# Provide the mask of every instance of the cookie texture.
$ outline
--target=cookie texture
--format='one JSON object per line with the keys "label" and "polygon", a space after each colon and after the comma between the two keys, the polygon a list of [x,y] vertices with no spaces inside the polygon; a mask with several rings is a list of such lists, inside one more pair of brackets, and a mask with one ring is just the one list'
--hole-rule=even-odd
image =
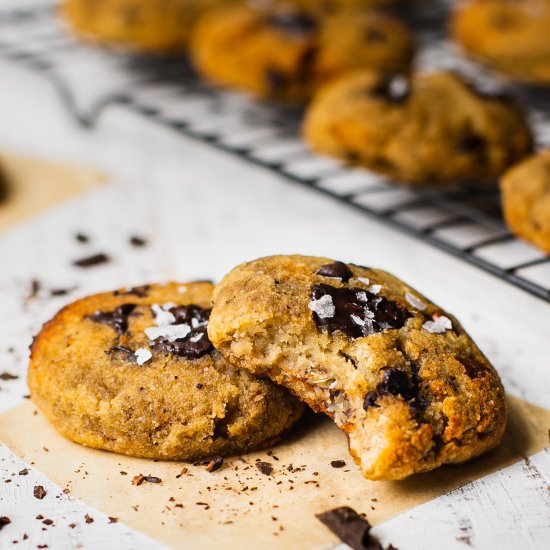
{"label": "cookie texture", "polygon": [[216,455],[234,454],[266,446],[280,439],[300,415],[303,406],[283,388],[229,365],[213,347],[206,333],[212,298],[213,287],[210,283],[155,285],[91,296],[67,306],[46,324],[33,343],[28,380],[33,400],[52,423],[64,436],[83,445],[133,456],[161,459],[194,460]]}
{"label": "cookie texture", "polygon": [[232,0],[65,0],[62,9],[62,15],[76,33],[83,38],[105,43],[161,54],[182,52],[187,49],[191,28],[200,14],[213,6],[227,4]]}
{"label": "cookie texture", "polygon": [[315,410],[328,414],[348,436],[350,452],[366,477],[375,480],[401,479],[415,473],[431,470],[443,464],[460,463],[486,452],[498,444],[505,428],[506,412],[503,387],[495,370],[456,320],[406,284],[386,272],[323,258],[296,256],[274,256],[243,264],[226,276],[216,290],[208,331],[211,341],[232,364],[273,380],[287,387]]}
{"label": "cookie texture", "polygon": [[192,39],[191,55],[198,72],[218,84],[244,91],[262,98],[299,102],[308,99],[319,86],[348,70],[364,67],[383,71],[407,71],[413,55],[413,44],[411,36],[403,24],[391,16],[374,12],[346,10],[328,14],[312,9],[308,10],[286,4],[278,4],[256,9],[250,6],[227,7],[209,12],[198,23]]}
{"label": "cookie texture", "polygon": [[532,148],[532,136],[522,111],[513,100],[499,93],[481,91],[454,73],[448,72],[415,75],[410,79],[400,75],[382,75],[358,70],[320,89],[306,115],[303,132],[306,139],[314,150],[381,173],[401,183],[416,185],[443,185],[468,182],[481,183],[493,182],[509,167],[529,153]]}
{"label": "cookie texture", "polygon": [[550,149],[546,149],[533,156],[514,167],[505,174],[501,181],[502,201],[503,211],[508,225],[515,234],[535,245],[548,254],[550,254]]}
{"label": "cookie texture", "polygon": [[454,37],[468,53],[478,57],[494,67],[513,78],[530,83],[550,84],[550,36],[548,32],[550,25],[550,2],[543,0],[477,0],[473,2],[464,3],[456,12],[452,20],[452,30]]}

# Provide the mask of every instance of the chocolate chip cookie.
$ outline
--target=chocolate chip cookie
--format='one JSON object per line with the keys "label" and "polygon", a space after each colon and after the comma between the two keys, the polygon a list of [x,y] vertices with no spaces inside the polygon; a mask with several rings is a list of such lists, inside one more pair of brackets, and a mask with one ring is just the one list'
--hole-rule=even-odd
{"label": "chocolate chip cookie", "polygon": [[285,386],[316,410],[328,414],[348,436],[350,452],[366,477],[375,480],[399,479],[446,464],[464,462],[495,447],[502,437],[506,420],[504,391],[497,373],[456,319],[400,280],[383,271],[321,258],[298,256],[274,256],[243,264],[226,276],[216,290],[208,331],[211,341],[231,364],[269,378]]}
{"label": "chocolate chip cookie", "polygon": [[464,4],[454,15],[452,22],[453,35],[466,51],[478,57],[499,70],[515,79],[531,83],[550,84],[550,2],[543,0],[478,0]]}
{"label": "chocolate chip cookie", "polygon": [[191,29],[197,17],[205,10],[217,5],[227,4],[230,0],[65,0],[61,11],[65,19],[80,37],[109,44],[118,45],[155,53],[178,53],[186,50]]}
{"label": "chocolate chip cookie", "polygon": [[281,438],[301,414],[303,406],[283,388],[229,365],[213,347],[207,335],[213,287],[210,283],[155,285],[90,296],[67,306],[46,324],[33,343],[28,380],[33,400],[52,423],[64,436],[83,445],[134,456],[161,459],[192,460],[243,452],[268,445]]}
{"label": "chocolate chip cookie", "polygon": [[502,202],[505,218],[510,228],[514,233],[535,245],[550,255],[550,148],[538,153],[509,170],[501,180]]}
{"label": "chocolate chip cookie", "polygon": [[198,72],[218,84],[244,91],[262,98],[299,102],[308,99],[319,86],[348,70],[362,67],[388,71],[407,71],[413,55],[413,43],[410,34],[403,24],[391,16],[373,12],[347,11],[325,14],[315,10],[307,10],[286,4],[277,4],[266,7],[243,6],[223,8],[209,12],[198,23],[191,42],[191,55]]}
{"label": "chocolate chip cookie", "polygon": [[410,79],[402,75],[382,75],[362,71],[347,75],[321,89],[308,110],[304,127],[305,138],[314,150],[381,173],[401,183],[416,185],[440,185],[469,182],[481,183],[494,182],[506,169],[529,153],[532,147],[532,136],[522,111],[512,99],[500,93],[482,91],[452,72],[415,75]]}

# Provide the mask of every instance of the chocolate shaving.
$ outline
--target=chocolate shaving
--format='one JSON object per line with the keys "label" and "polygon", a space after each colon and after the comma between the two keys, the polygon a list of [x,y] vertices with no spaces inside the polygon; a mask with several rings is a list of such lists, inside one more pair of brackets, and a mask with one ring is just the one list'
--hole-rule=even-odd
{"label": "chocolate shaving", "polygon": [[[343,542],[354,550],[383,550],[383,547],[379,541],[370,535],[371,526],[367,520],[362,517],[350,507],[340,507],[315,515],[319,520]],[[387,550],[395,549],[390,545]]]}
{"label": "chocolate shaving", "polygon": [[11,523],[11,519],[9,517],[5,516],[1,516],[0,519],[0,531],[7,525]]}
{"label": "chocolate shaving", "polygon": [[84,268],[88,268],[107,263],[111,260],[109,256],[103,253],[99,253],[94,255],[83,258],[73,261],[73,265],[77,267]]}
{"label": "chocolate shaving", "polygon": [[42,485],[38,485],[34,487],[33,491],[34,497],[40,500],[41,500],[46,496],[47,492]]}
{"label": "chocolate shaving", "polygon": [[209,472],[214,472],[218,470],[222,467],[224,463],[224,459],[220,456],[216,456],[212,458],[212,459],[207,465],[205,469]]}
{"label": "chocolate shaving", "polygon": [[261,461],[259,461],[255,463],[255,464],[259,471],[263,474],[267,476],[268,476],[272,475],[273,471],[273,467],[270,463]]}

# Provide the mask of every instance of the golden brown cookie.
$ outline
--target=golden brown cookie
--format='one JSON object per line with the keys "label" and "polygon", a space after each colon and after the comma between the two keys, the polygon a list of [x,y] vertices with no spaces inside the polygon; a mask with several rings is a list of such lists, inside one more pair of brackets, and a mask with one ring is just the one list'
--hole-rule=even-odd
{"label": "golden brown cookie", "polygon": [[528,154],[532,147],[531,133],[523,113],[514,101],[502,94],[483,92],[454,73],[446,72],[416,75],[409,79],[401,75],[380,75],[362,70],[347,75],[320,90],[308,110],[304,126],[305,138],[314,150],[374,170],[390,177],[398,182],[416,185],[439,185],[470,182],[493,182],[510,166]]}
{"label": "golden brown cookie", "polygon": [[305,101],[321,85],[348,70],[361,67],[389,71],[407,71],[413,55],[412,37],[402,23],[390,16],[374,12],[343,11],[328,15],[313,10],[307,11],[286,5],[261,9],[245,6],[223,8],[209,12],[198,23],[191,42],[191,56],[199,73],[219,84],[248,92],[258,97],[290,101]]}
{"label": "golden brown cookie", "polygon": [[550,254],[550,148],[538,153],[509,170],[501,180],[502,202],[505,218],[512,232],[535,245],[548,254]]}
{"label": "golden brown cookie", "polygon": [[261,259],[239,266],[226,276],[216,290],[208,330],[210,339],[230,363],[283,384],[313,408],[329,415],[348,436],[350,451],[366,478],[377,480],[401,479],[415,473],[431,470],[443,464],[464,462],[495,447],[502,437],[506,420],[504,391],[497,373],[456,319],[400,280],[383,271],[321,258],[298,256],[276,256]]}
{"label": "golden brown cookie", "polygon": [[97,295],[82,299],[64,308],[45,326],[33,343],[28,380],[33,400],[52,423],[64,436],[83,445],[134,456],[160,459],[191,460],[243,452],[268,445],[278,440],[300,416],[303,406],[284,389],[231,366],[214,350],[206,332],[214,286],[208,283],[173,284],[155,285]]}
{"label": "golden brown cookie", "polygon": [[513,78],[532,83],[550,84],[550,3],[546,0],[477,0],[463,4],[456,12],[452,20],[452,29],[454,37],[466,51],[480,58]]}
{"label": "golden brown cookie", "polygon": [[84,38],[106,43],[154,53],[176,53],[186,51],[192,26],[199,15],[213,6],[226,4],[232,0],[65,0],[62,10],[63,16],[77,34]]}

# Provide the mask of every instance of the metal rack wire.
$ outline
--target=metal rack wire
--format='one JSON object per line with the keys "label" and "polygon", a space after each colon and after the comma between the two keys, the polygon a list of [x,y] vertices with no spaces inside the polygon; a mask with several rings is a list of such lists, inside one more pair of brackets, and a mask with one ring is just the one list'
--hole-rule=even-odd
{"label": "metal rack wire", "polygon": [[[51,7],[46,2],[39,6],[30,5],[8,10],[0,10],[0,57],[10,59],[44,75],[56,85],[67,108],[80,124],[91,127],[96,124],[102,112],[112,104],[133,110],[158,123],[276,173],[293,182],[325,195],[441,249],[545,300],[550,302],[550,258],[509,233],[502,220],[497,189],[462,186],[442,191],[409,189],[392,184],[372,173],[347,167],[333,160],[313,155],[299,138],[300,110],[254,102],[242,96],[213,88],[197,79],[182,59],[150,59],[88,46],[75,41],[63,27]],[[444,66],[458,68],[475,79],[477,69],[462,59],[444,39],[432,30],[434,20],[441,15],[433,12],[417,23],[425,47],[419,63],[423,67]],[[532,106],[531,118],[540,143],[550,143],[550,96],[522,89],[515,91]],[[93,71],[93,83],[84,76]]]}

